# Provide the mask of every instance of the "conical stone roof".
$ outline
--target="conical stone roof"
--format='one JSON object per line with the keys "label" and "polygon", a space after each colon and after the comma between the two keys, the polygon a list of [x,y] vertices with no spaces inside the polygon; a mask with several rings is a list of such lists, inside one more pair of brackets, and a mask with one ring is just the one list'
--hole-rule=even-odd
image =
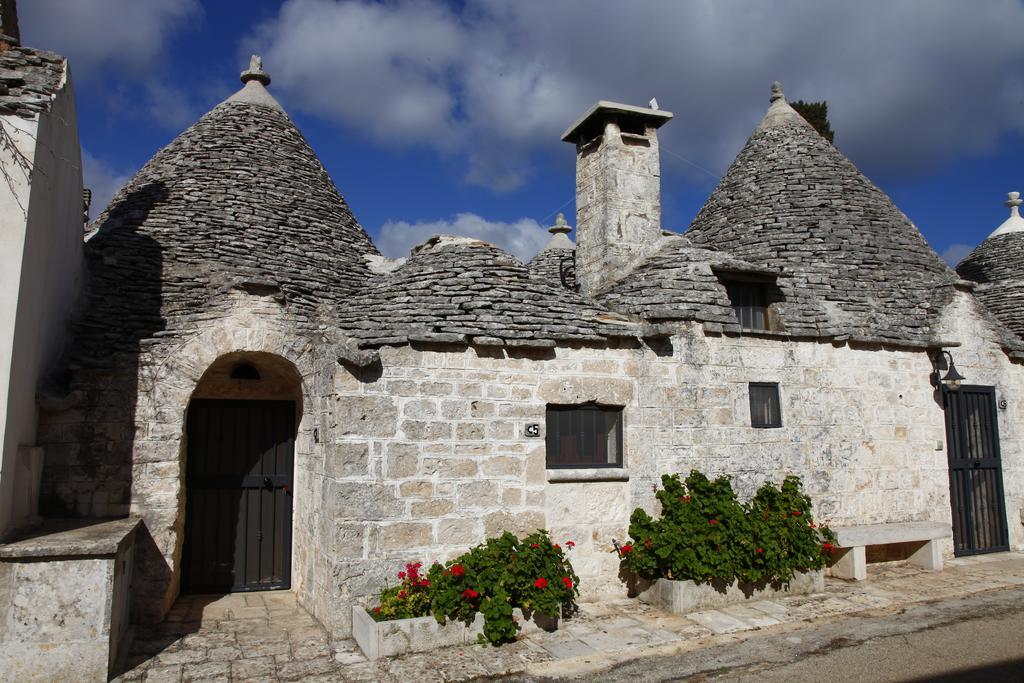
{"label": "conical stone roof", "polygon": [[939,311],[952,299],[955,274],[930,247],[912,222],[833,145],[819,135],[788,103],[776,83],[768,111],[686,233],[695,244],[728,252],[739,258],[788,272],[794,299],[802,302],[803,312],[790,310],[799,319],[785,322],[827,336],[886,343],[920,345],[930,342]]}
{"label": "conical stone roof", "polygon": [[244,87],[164,147],[135,175],[91,226],[94,231],[86,245],[89,299],[79,327],[97,343],[89,344],[95,353],[137,344],[142,338],[183,334],[230,305],[230,290],[242,290],[278,300],[297,328],[314,327],[370,277],[363,255],[379,253],[356,219],[304,137],[264,85],[270,81],[255,58],[251,69],[243,74]]}
{"label": "conical stone roof", "polygon": [[1020,337],[1024,338],[1024,221],[1019,214],[1020,198],[1019,193],[1011,192],[1005,205],[1010,209],[1010,217],[985,240],[957,265],[956,270],[962,277],[980,283],[974,293],[998,319]]}
{"label": "conical stone roof", "polygon": [[416,249],[405,264],[371,284],[365,292],[351,299],[339,314],[340,328],[363,348],[418,342],[469,344],[495,346],[545,348],[564,343],[606,342],[611,337],[636,337],[641,327],[573,293],[532,275],[528,267],[513,255],[485,242],[467,237],[436,236]]}

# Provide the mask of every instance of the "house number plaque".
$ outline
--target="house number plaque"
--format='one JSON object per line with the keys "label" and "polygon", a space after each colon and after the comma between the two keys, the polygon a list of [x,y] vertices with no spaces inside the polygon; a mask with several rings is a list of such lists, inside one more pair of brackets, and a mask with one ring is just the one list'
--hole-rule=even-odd
{"label": "house number plaque", "polygon": [[531,423],[526,425],[525,430],[525,435],[528,437],[538,437],[540,433],[540,428],[539,424],[535,423]]}

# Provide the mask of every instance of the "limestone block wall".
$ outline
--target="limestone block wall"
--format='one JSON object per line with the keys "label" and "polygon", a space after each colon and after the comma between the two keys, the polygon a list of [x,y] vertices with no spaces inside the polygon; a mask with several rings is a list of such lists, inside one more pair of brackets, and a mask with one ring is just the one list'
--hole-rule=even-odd
{"label": "limestone block wall", "polygon": [[[662,474],[699,468],[710,475],[731,474],[742,498],[750,496],[763,481],[798,473],[815,504],[817,516],[836,525],[923,520],[951,520],[944,415],[940,397],[930,383],[932,364],[928,352],[746,337],[707,336],[695,326],[681,329],[668,348],[559,349],[520,357],[474,348],[383,348],[380,369],[356,373],[339,365],[334,375],[334,392],[317,417],[321,436],[327,435],[324,459],[308,472],[314,503],[296,523],[314,529],[301,600],[336,633],[349,632],[348,605],[374,595],[406,561],[445,560],[505,529],[519,533],[546,526],[557,541],[574,540],[573,561],[582,578],[585,599],[622,591],[611,539],[625,539],[629,515],[637,505],[656,511],[654,492]],[[604,481],[560,480],[565,474],[545,468],[544,420],[546,405],[592,402],[624,406],[624,468]],[[972,383],[996,385],[998,396],[1020,395],[1024,378],[996,344],[974,333],[955,349],[957,364]],[[1011,545],[1021,548],[1022,461],[1021,408],[1012,402],[999,416]],[[784,426],[776,430],[750,427],[748,382],[779,382]],[[540,424],[540,438],[526,436],[527,424]]]}
{"label": "limestone block wall", "polygon": [[[311,592],[299,598],[336,633],[349,633],[349,605],[374,594],[407,561],[445,560],[505,530],[520,534],[550,526],[557,541],[575,540],[579,557],[600,553],[605,539],[624,532],[622,515],[587,515],[576,509],[578,487],[547,483],[543,432],[546,404],[592,400],[628,406],[635,398],[635,349],[562,349],[513,357],[483,349],[420,350],[399,347],[381,349],[381,368],[375,372],[354,372],[340,365],[335,376],[335,394],[320,419],[320,433],[330,435],[322,470],[308,474],[319,481],[311,489],[321,502],[295,523],[318,529],[319,541],[310,564]],[[597,490],[617,497],[616,509],[628,509],[628,491],[624,484],[585,484],[596,499]],[[553,525],[553,512],[568,504],[576,515]],[[541,437],[526,437],[526,424],[541,424]]]}

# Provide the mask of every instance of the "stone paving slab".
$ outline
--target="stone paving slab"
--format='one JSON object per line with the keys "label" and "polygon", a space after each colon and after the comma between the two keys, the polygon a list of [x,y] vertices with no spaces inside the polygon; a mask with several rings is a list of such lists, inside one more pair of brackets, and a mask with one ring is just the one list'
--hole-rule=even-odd
{"label": "stone paving slab", "polygon": [[855,582],[827,579],[825,593],[801,596],[779,597],[685,615],[672,615],[633,599],[623,598],[583,604],[576,615],[563,621],[559,631],[534,633],[499,648],[469,645],[368,662],[352,640],[332,640],[316,620],[298,605],[293,594],[285,591],[214,596],[187,596],[177,602],[162,625],[138,628],[122,681],[359,681],[406,682],[456,681],[518,673],[545,662],[598,666],[600,662],[626,659],[672,646],[703,647],[716,639],[739,637],[746,632],[813,627],[814,623],[881,608],[890,609],[951,596],[960,596],[1024,584],[1024,553],[1003,553],[948,561],[942,573],[927,572],[901,563],[869,566],[868,582]]}

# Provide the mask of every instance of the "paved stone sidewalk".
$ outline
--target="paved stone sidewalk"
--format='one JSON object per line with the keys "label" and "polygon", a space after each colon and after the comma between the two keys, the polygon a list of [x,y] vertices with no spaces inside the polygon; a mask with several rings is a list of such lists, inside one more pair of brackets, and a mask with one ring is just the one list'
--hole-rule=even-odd
{"label": "paved stone sidewalk", "polygon": [[902,564],[869,566],[869,581],[857,583],[828,579],[825,593],[763,601],[680,616],[668,614],[634,600],[624,599],[582,604],[579,614],[553,633],[535,633],[516,643],[500,647],[457,647],[373,662],[366,661],[352,641],[333,642],[315,620],[298,605],[290,592],[271,592],[182,598],[163,625],[139,628],[123,681],[289,680],[358,681],[443,681],[502,675],[569,660],[590,666],[640,655],[649,649],[687,642],[697,645],[725,637],[785,625],[792,627],[880,608],[888,608],[1024,584],[1024,554],[1003,553],[949,561],[942,573],[930,573]]}

